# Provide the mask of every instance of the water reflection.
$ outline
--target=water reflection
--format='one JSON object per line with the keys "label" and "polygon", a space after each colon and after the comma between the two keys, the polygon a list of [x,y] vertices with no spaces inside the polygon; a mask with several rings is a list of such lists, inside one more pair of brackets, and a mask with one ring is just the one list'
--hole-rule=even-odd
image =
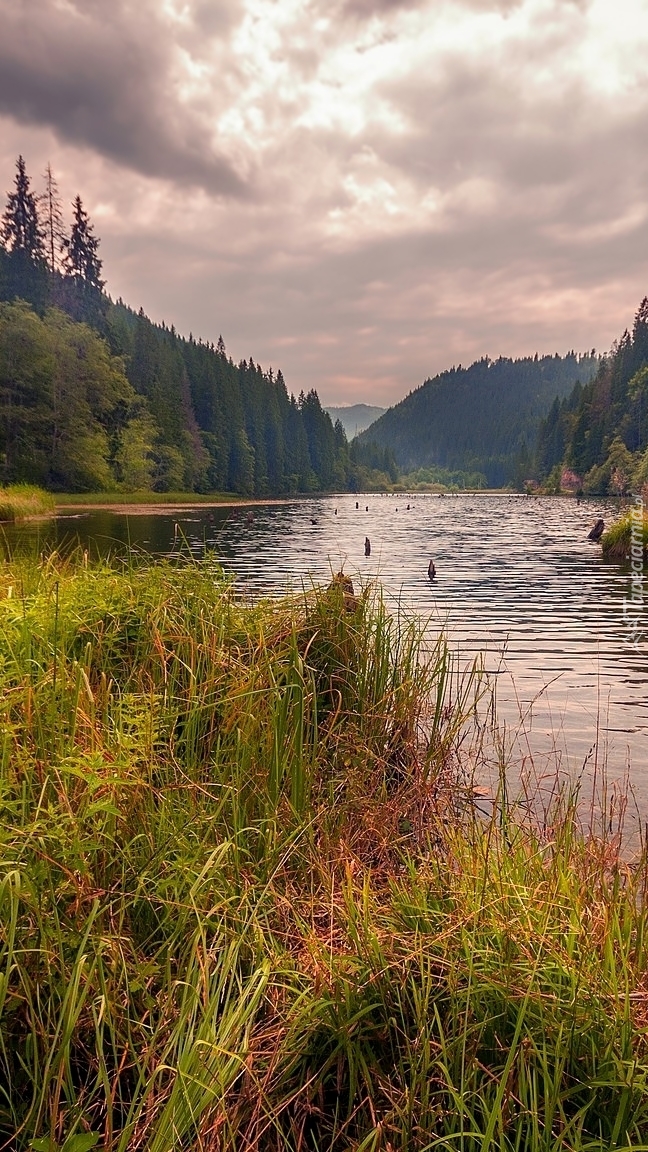
{"label": "water reflection", "polygon": [[[513,736],[524,714],[524,732],[518,739],[520,754],[576,771],[595,757],[590,751],[599,734],[598,761],[606,760],[611,777],[621,777],[630,762],[636,792],[648,802],[648,638],[636,650],[624,644],[623,601],[629,594],[629,575],[619,566],[602,562],[599,547],[587,542],[587,531],[599,514],[608,522],[618,514],[614,503],[511,496],[362,496],[356,509],[356,497],[344,495],[257,506],[253,509],[205,508],[182,512],[123,516],[104,511],[62,516],[54,524],[22,529],[19,536],[40,545],[76,538],[95,555],[130,547],[163,555],[187,548],[199,559],[206,549],[216,553],[245,589],[255,593],[278,593],[329,577],[341,568],[361,580],[378,578],[393,604],[399,602],[423,616],[434,629],[444,627],[460,660],[467,662],[484,651],[487,668],[497,680],[498,714]],[[426,572],[433,557],[438,575],[432,584]],[[364,556],[365,536],[371,539],[371,556]],[[644,608],[644,634],[648,637],[648,614]]]}

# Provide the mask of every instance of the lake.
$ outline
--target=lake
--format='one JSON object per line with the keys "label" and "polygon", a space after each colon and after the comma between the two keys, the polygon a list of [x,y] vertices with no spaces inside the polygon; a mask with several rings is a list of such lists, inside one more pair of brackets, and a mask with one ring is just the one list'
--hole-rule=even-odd
{"label": "lake", "polygon": [[[459,664],[467,664],[480,652],[495,685],[501,738],[538,775],[583,772],[585,780],[605,765],[610,781],[622,780],[628,770],[644,821],[648,816],[648,613],[644,604],[641,616],[642,641],[633,648],[624,614],[624,599],[630,597],[629,573],[622,566],[602,561],[600,546],[587,541],[588,530],[599,515],[609,524],[618,514],[618,505],[612,501],[506,495],[344,495],[241,508],[221,507],[127,516],[104,511],[65,514],[47,526],[25,526],[17,534],[43,543],[75,538],[94,552],[104,553],[125,545],[164,556],[188,548],[197,558],[214,551],[246,592],[276,594],[328,579],[342,567],[356,580],[379,580],[390,603],[417,612],[433,630],[444,629]],[[432,584],[427,573],[429,558],[435,561],[437,576]],[[365,536],[371,540],[371,555],[364,556]]]}

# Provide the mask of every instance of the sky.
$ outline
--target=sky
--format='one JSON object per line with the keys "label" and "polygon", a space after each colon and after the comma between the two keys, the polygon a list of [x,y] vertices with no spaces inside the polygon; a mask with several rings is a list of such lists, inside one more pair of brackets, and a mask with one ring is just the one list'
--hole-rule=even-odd
{"label": "sky", "polygon": [[231,355],[283,370],[289,390],[316,388],[324,404],[395,403],[430,375],[477,357],[607,349],[628,325],[648,285],[648,0],[224,0],[0,0],[0,192],[12,188],[17,154],[23,153],[35,190],[42,189],[45,165],[50,162],[69,216],[72,197],[79,192],[100,238],[108,292],[150,315],[211,342],[221,334]]}

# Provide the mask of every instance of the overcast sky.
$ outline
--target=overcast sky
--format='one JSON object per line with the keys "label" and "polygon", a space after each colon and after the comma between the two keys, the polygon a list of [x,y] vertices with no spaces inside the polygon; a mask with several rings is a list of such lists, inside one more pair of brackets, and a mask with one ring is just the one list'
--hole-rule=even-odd
{"label": "overcast sky", "polygon": [[393,403],[436,371],[477,357],[607,348],[631,319],[648,286],[648,0],[125,0],[0,0],[0,189],[12,186],[16,154],[23,153],[36,188],[49,160],[67,205],[78,190],[96,225],[109,292],[188,333],[215,341],[221,332],[230,353],[282,369],[291,391],[316,386],[324,403]]}

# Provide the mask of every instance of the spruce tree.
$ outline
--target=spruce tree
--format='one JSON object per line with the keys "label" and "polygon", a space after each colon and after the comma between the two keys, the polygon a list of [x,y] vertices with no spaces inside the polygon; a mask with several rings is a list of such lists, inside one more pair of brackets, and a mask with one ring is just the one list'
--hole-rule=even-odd
{"label": "spruce tree", "polygon": [[66,273],[70,276],[88,286],[101,290],[105,282],[101,278],[102,262],[98,256],[99,239],[94,235],[94,230],[87,213],[84,209],[79,194],[73,203],[73,224],[70,237],[64,244],[66,251],[64,262]]}
{"label": "spruce tree", "polygon": [[44,174],[45,186],[45,191],[40,195],[39,200],[42,210],[44,242],[46,258],[50,271],[54,274],[60,267],[60,254],[65,248],[65,234],[61,201],[57,183],[53,175],[49,161]]}
{"label": "spruce tree", "polygon": [[15,190],[8,194],[7,204],[2,220],[2,241],[6,249],[13,253],[21,253],[34,262],[44,259],[43,234],[39,222],[36,198],[30,189],[30,181],[26,171],[25,159],[20,154],[16,165]]}

